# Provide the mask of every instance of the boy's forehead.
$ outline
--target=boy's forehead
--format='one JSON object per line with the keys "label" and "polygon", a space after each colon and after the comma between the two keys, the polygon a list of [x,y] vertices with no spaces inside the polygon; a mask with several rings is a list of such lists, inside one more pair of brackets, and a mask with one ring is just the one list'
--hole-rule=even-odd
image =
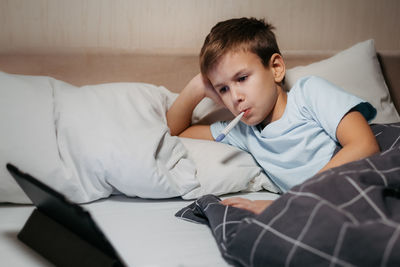
{"label": "boy's forehead", "polygon": [[248,68],[249,68],[254,61],[259,60],[258,56],[252,52],[246,51],[231,51],[223,55],[216,61],[214,65],[210,70],[207,76],[212,83],[217,83],[226,78],[230,78],[235,75],[239,72]]}

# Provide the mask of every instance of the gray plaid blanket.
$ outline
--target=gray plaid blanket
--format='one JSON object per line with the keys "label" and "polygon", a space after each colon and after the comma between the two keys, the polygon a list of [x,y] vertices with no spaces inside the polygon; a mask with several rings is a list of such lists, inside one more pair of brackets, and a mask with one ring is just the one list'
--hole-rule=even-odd
{"label": "gray plaid blanket", "polygon": [[394,124],[371,126],[383,152],[376,155],[332,169],[317,175],[300,185],[296,186],[279,198],[261,214],[257,215],[247,211],[219,204],[220,199],[212,195],[203,196],[187,207],[179,211],[175,216],[189,221],[206,224],[210,227],[223,257],[229,263],[236,266],[400,266],[400,123]]}

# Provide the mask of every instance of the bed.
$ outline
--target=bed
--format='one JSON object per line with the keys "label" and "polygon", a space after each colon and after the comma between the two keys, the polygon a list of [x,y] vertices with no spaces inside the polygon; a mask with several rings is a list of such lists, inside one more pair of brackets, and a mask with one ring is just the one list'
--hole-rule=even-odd
{"label": "bed", "polygon": [[[0,221],[0,255],[4,266],[50,266],[51,264],[17,239],[17,234],[34,208],[6,172],[5,163],[11,161],[88,209],[128,266],[224,266],[246,264],[224,258],[218,236],[214,235],[207,224],[188,222],[190,216],[181,221],[179,212],[191,206],[197,198],[210,194],[220,197],[240,196],[252,199],[284,199],[250,156],[225,145],[170,137],[165,126],[165,111],[188,80],[198,72],[197,55],[96,54],[46,55],[0,55],[1,105],[0,119],[5,127],[1,134]],[[288,69],[285,83],[289,88],[299,76],[318,75],[371,102],[378,109],[378,115],[373,123],[397,126],[400,119],[400,54],[376,53],[373,40],[366,40],[336,54],[283,53]],[[195,112],[192,122],[205,123],[220,119],[230,119],[229,113],[209,101],[205,101]],[[121,153],[114,153],[125,149],[138,152],[129,154],[129,159],[121,158]],[[132,120],[132,129],[127,129],[117,118]],[[394,138],[388,149],[396,147],[400,141]],[[133,133],[137,135],[134,142],[128,138]],[[19,88],[17,93],[10,88]],[[120,143],[114,140],[129,140]],[[128,118],[126,114],[136,114]],[[129,169],[126,174],[121,169]],[[133,172],[136,179],[131,180]]]}

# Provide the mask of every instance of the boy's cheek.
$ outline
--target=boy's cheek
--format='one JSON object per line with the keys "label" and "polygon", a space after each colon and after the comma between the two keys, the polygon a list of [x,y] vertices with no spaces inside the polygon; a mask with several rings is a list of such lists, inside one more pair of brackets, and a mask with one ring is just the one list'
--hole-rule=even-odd
{"label": "boy's cheek", "polygon": [[231,107],[232,105],[227,101],[223,99],[222,100],[222,104],[223,106],[231,111],[232,111]]}

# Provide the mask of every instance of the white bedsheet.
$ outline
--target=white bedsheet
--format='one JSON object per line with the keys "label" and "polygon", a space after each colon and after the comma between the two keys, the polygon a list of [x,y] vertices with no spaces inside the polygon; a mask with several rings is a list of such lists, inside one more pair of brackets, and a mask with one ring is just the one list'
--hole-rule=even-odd
{"label": "white bedsheet", "polygon": [[[113,196],[111,198],[84,205],[90,212],[108,238],[124,260],[130,266],[228,266],[220,254],[212,234],[207,226],[188,222],[177,218],[173,215],[178,211],[192,202],[180,199],[148,200],[137,198],[129,198],[122,196]],[[46,260],[17,239],[18,233],[33,210],[33,206],[27,205],[0,205],[0,252],[1,266],[29,267],[40,266],[52,266]],[[256,192],[244,194],[234,194],[253,199],[275,199],[278,195],[265,192]]]}

